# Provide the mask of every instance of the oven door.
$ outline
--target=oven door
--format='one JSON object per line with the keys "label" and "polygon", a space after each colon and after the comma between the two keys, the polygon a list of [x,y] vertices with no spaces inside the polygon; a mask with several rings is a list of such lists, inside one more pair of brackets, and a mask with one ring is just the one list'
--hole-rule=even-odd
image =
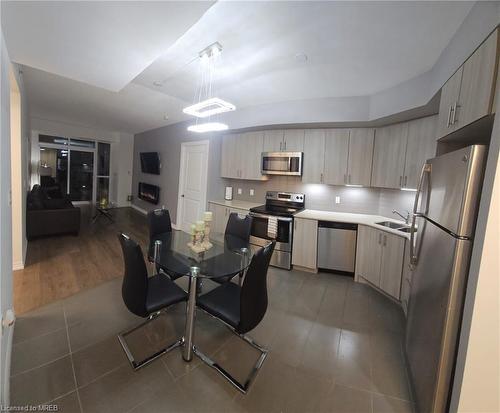
{"label": "oven door", "polygon": [[302,176],[302,152],[262,152],[261,173],[265,175],[279,175]]}
{"label": "oven door", "polygon": [[[285,217],[278,217],[276,243],[275,250],[286,252],[291,252],[292,242],[292,238],[293,218]],[[253,219],[252,220],[251,237],[250,242],[257,245],[266,245],[270,239],[267,234],[269,216],[255,213],[250,213]]]}

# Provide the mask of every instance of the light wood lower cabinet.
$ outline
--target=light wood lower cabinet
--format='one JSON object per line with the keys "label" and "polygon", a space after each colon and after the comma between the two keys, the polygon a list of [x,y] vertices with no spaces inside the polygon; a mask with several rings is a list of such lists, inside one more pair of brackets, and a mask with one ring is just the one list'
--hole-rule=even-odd
{"label": "light wood lower cabinet", "polygon": [[294,218],[294,224],[292,258],[292,265],[301,267],[315,271],[317,270],[317,246],[318,222],[319,221],[299,218]]}
{"label": "light wood lower cabinet", "polygon": [[358,226],[357,248],[356,261],[356,278],[360,277],[399,301],[400,298],[403,260],[405,243],[405,238],[400,237],[371,227],[363,226]]}
{"label": "light wood lower cabinet", "polygon": [[241,216],[245,216],[249,213],[247,210],[225,206],[211,202],[209,202],[209,209],[213,214],[213,219],[211,229],[214,233],[219,234],[224,234],[230,213],[235,212]]}

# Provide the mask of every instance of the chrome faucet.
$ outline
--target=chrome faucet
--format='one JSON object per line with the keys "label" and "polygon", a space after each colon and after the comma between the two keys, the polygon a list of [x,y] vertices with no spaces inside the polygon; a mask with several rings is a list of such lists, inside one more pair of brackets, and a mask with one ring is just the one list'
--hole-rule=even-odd
{"label": "chrome faucet", "polygon": [[407,215],[405,216],[401,214],[401,213],[396,210],[392,210],[392,213],[397,215],[404,219],[405,223],[408,225],[410,221],[410,215],[411,215],[409,211],[406,211]]}

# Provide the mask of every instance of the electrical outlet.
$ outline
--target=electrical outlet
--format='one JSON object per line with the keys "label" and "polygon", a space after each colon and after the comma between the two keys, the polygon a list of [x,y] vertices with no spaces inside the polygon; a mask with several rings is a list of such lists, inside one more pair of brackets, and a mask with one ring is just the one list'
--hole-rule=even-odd
{"label": "electrical outlet", "polygon": [[252,196],[256,195],[255,194],[254,189],[250,189],[249,191],[249,195]]}
{"label": "electrical outlet", "polygon": [[335,196],[335,204],[340,204],[340,196]]}
{"label": "electrical outlet", "polygon": [[237,194],[240,195],[242,194],[242,189],[240,188],[237,189]]}

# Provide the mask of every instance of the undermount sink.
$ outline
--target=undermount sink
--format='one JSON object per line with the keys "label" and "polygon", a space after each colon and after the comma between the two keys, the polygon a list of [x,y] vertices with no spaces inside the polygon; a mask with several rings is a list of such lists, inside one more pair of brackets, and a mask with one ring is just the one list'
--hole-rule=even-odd
{"label": "undermount sink", "polygon": [[409,233],[411,231],[410,227],[404,224],[399,223],[390,221],[384,221],[382,222],[377,222],[376,224],[400,231],[405,233]]}
{"label": "undermount sink", "polygon": [[381,222],[378,222],[375,224],[387,227],[393,229],[398,229],[403,227],[403,225],[399,223],[397,223],[390,221],[385,221]]}

